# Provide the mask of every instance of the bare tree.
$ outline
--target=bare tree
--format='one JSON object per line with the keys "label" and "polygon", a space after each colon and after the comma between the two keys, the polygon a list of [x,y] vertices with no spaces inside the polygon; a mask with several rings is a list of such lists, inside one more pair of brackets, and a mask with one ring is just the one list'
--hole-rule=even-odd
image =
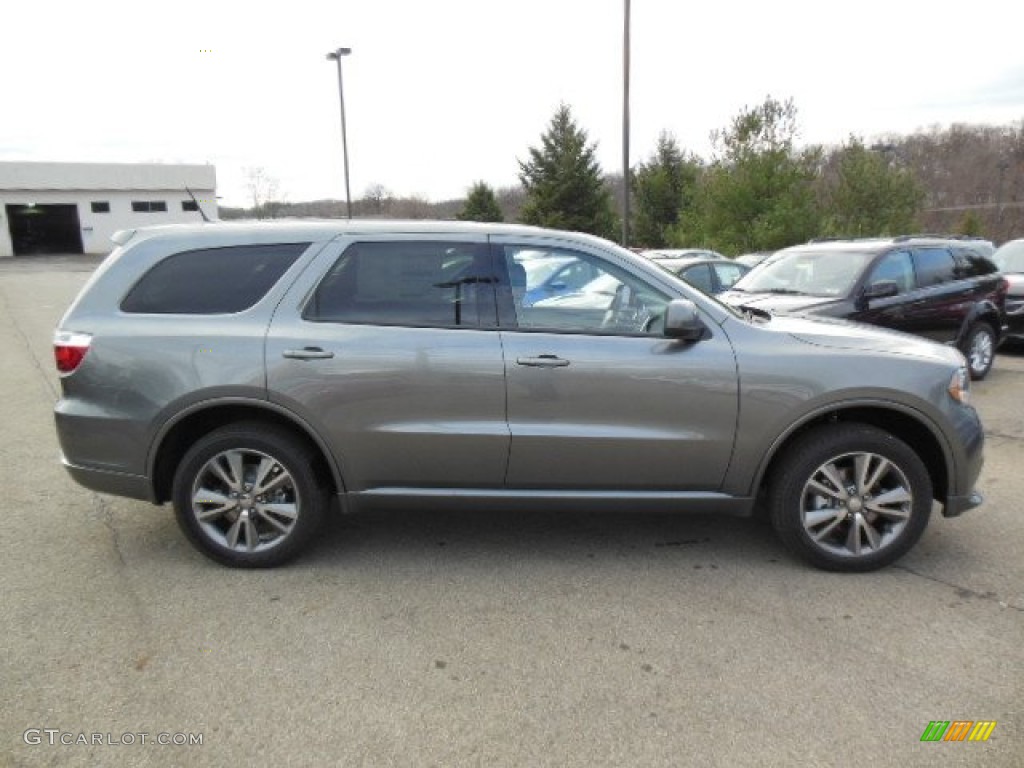
{"label": "bare tree", "polygon": [[382,216],[386,215],[393,202],[393,195],[384,185],[375,182],[369,185],[364,192],[363,201],[364,213],[368,215]]}
{"label": "bare tree", "polygon": [[268,174],[263,166],[255,166],[245,168],[247,185],[253,205],[252,210],[252,215],[257,218],[273,218],[280,205],[280,184],[278,179]]}

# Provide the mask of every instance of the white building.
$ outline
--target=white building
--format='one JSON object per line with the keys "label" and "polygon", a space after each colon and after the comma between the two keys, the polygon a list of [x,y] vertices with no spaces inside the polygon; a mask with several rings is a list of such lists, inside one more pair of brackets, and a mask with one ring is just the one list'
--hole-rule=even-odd
{"label": "white building", "polygon": [[113,249],[110,236],[118,230],[152,225],[200,221],[202,216],[187,190],[191,190],[203,212],[211,219],[217,218],[215,167],[210,165],[129,164],[25,162],[0,162],[0,257],[55,253],[106,253]]}

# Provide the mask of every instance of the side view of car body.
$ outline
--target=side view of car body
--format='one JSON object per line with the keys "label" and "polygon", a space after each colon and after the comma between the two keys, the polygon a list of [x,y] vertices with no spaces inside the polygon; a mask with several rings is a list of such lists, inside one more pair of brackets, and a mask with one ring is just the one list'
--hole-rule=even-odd
{"label": "side view of car body", "polygon": [[981,379],[988,374],[1006,329],[1005,308],[1008,282],[999,274],[995,264],[972,248],[970,241],[909,237],[883,239],[815,242],[778,251],[719,297],[729,305],[751,307],[770,311],[843,318],[919,335],[959,348],[967,357],[972,378]]}
{"label": "side view of car body", "polygon": [[[982,466],[983,430],[969,399],[969,377],[956,349],[866,326],[730,309],[643,258],[597,237],[520,226],[459,222],[338,221],[175,226],[124,232],[63,317],[54,338],[62,391],[54,413],[65,465],[74,479],[91,490],[172,505],[183,533],[205,555],[231,566],[264,567],[286,562],[310,544],[334,496],[345,513],[377,507],[463,507],[480,511],[530,508],[751,514],[762,501],[781,539],[795,554],[824,569],[862,571],[890,564],[911,548],[927,525],[934,500],[952,517],[981,503],[974,486]],[[525,261],[545,259],[580,259],[615,286],[607,306],[523,302]]]}

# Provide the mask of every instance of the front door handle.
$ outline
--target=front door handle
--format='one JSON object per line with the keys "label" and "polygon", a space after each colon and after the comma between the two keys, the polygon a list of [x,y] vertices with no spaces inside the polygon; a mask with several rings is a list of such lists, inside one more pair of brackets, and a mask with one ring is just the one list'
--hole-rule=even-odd
{"label": "front door handle", "polygon": [[570,365],[570,361],[550,354],[546,354],[535,357],[519,357],[516,361],[518,365],[530,367],[538,367],[549,368],[566,367]]}
{"label": "front door handle", "polygon": [[281,355],[285,358],[301,360],[326,359],[334,358],[334,352],[326,351],[319,347],[305,347],[301,349],[294,349],[284,350]]}

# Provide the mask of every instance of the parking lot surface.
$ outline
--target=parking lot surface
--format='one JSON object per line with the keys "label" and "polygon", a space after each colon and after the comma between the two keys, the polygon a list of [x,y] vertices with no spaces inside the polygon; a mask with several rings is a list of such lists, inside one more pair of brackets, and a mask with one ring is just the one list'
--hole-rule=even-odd
{"label": "parking lot surface", "polygon": [[[751,521],[689,516],[550,514],[390,513],[334,519],[313,551],[286,569],[252,572],[223,569],[197,554],[177,530],[170,508],[93,494],[73,484],[60,465],[51,412],[59,387],[52,360],[52,329],[97,262],[83,257],[0,260],[0,481],[5,492],[1,529],[4,649],[0,663],[0,766],[358,765],[439,766],[1024,766],[1024,424],[1024,353],[1004,352],[973,394],[988,433],[982,507],[950,521],[936,514],[918,546],[895,567],[866,575],[837,575],[811,570],[786,554],[767,526]],[[996,721],[987,742],[920,742],[930,721]]]}

